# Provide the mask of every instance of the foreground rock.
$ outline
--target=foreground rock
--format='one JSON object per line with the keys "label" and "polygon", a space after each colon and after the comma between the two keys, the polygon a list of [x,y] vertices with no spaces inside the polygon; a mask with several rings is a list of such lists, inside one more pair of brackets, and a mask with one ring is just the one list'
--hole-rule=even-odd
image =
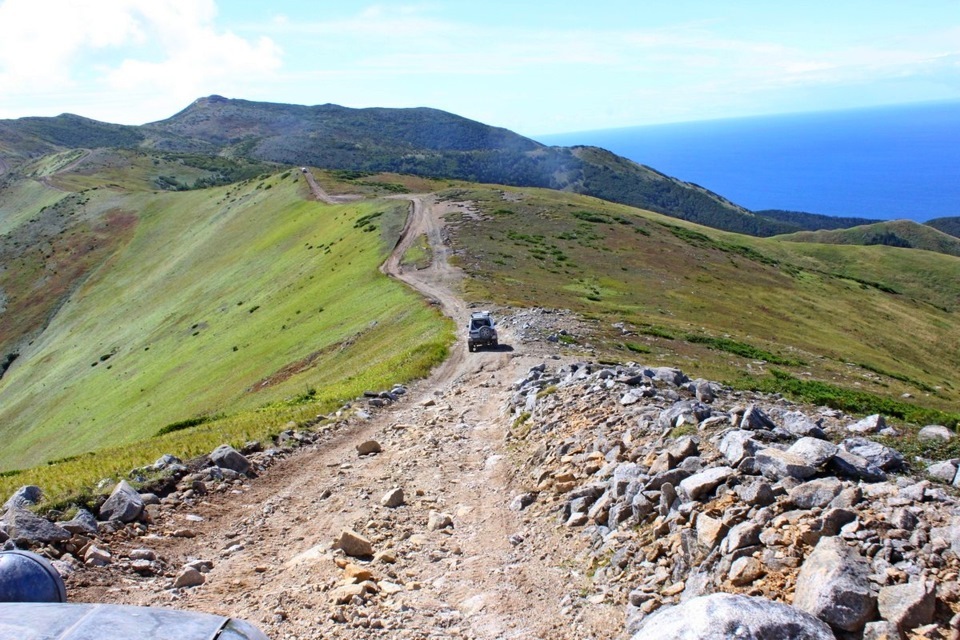
{"label": "foreground rock", "polygon": [[[522,473],[532,481],[525,489],[537,492],[537,499],[524,513],[548,513],[590,547],[595,581],[609,599],[617,594],[626,601],[628,629],[635,629],[662,608],[673,607],[716,592],[736,592],[791,604],[833,627],[837,635],[861,634],[869,623],[868,636],[946,623],[943,612],[960,610],[960,504],[946,488],[910,474],[909,464],[924,467],[869,435],[891,430],[880,415],[860,422],[833,409],[803,410],[787,400],[713,386],[708,410],[699,411],[695,385],[674,383],[681,376],[657,378],[654,370],[636,365],[605,366],[579,363],[555,372],[539,367],[514,385],[512,416],[530,415],[511,438],[526,440],[533,455]],[[960,459],[930,466],[944,483],[955,479]],[[877,609],[877,593],[883,593],[882,612]]]}
{"label": "foreground rock", "polygon": [[876,610],[876,596],[872,593],[868,580],[869,566],[865,559],[838,537],[823,537],[804,564],[799,574],[793,603],[795,607],[812,614],[823,620],[836,629],[853,632],[861,630],[867,622],[871,620]]}
{"label": "foreground rock", "polygon": [[100,517],[104,520],[114,520],[124,523],[133,522],[139,517],[144,507],[143,500],[135,489],[122,479],[116,486],[107,500],[100,508]]}
{"label": "foreground rock", "polygon": [[835,636],[827,625],[815,617],[788,605],[757,597],[719,593],[692,599],[680,605],[662,609],[646,619],[631,640],[727,640],[734,638],[741,640],[834,640]]}
{"label": "foreground rock", "polygon": [[225,469],[229,469],[240,474],[245,474],[249,472],[251,468],[251,464],[248,459],[229,445],[224,444],[217,447],[210,455],[211,461],[218,467]]}

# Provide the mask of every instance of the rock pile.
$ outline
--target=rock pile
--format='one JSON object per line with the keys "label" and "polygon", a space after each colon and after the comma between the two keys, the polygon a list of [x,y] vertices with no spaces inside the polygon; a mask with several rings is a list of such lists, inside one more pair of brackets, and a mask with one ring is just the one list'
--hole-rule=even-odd
{"label": "rock pile", "polygon": [[[831,409],[804,409],[781,398],[735,391],[705,380],[690,380],[677,368],[578,364],[555,371],[539,365],[515,383],[509,410],[514,420],[508,438],[527,441],[536,451],[524,464],[530,492],[509,506],[555,514],[557,522],[590,540],[595,580],[608,597],[626,602],[628,628],[644,639],[647,619],[656,629],[705,616],[720,625],[732,600],[708,595],[726,593],[753,597],[736,604],[758,611],[768,604],[770,620],[811,614],[838,634],[853,633],[875,638],[898,637],[907,632],[932,634],[960,624],[960,511],[954,492],[940,481],[952,482],[957,472],[953,461],[931,466],[931,478],[912,472],[925,466],[868,437],[873,434],[896,434],[879,415],[857,420]],[[755,630],[741,637],[829,637],[815,624],[804,635],[769,635]],[[928,428],[943,438],[944,428]],[[789,613],[775,601],[793,605]]]}
{"label": "rock pile", "polygon": [[[188,509],[210,493],[235,491],[282,454],[282,450],[273,449],[262,451],[258,443],[250,443],[242,453],[226,444],[218,447],[208,456],[203,456],[185,464],[174,456],[164,455],[152,465],[131,471],[130,477],[143,485],[139,491],[124,479],[117,482],[108,496],[102,497],[93,511],[79,507],[70,519],[63,519],[63,514],[54,511],[43,517],[33,510],[42,499],[42,490],[35,486],[22,486],[4,505],[0,515],[0,540],[6,548],[31,549],[49,558],[65,578],[84,565],[91,567],[106,567],[143,576],[167,576],[170,588],[183,588],[203,584],[203,573],[213,565],[172,567],[149,548],[136,548],[117,557],[111,549],[113,541],[124,541],[123,548],[129,547],[128,541],[159,533],[176,537],[191,537],[196,534],[188,527],[167,527],[175,511]],[[308,436],[291,430],[283,433],[278,439],[300,443],[317,439],[315,433]]]}

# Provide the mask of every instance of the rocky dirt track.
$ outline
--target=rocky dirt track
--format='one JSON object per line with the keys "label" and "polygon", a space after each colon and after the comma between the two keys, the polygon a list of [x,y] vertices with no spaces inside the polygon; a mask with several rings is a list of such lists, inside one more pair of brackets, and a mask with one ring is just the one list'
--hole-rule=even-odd
{"label": "rocky dirt track", "polygon": [[[545,357],[515,343],[508,328],[503,329],[500,350],[469,354],[462,340],[453,347],[453,356],[427,380],[418,384],[388,408],[371,410],[371,418],[350,417],[317,441],[276,462],[258,478],[226,485],[226,491],[166,503],[155,511],[159,518],[145,536],[117,534],[109,543],[113,557],[129,558],[135,549],[148,548],[158,555],[158,564],[175,573],[193,560],[212,564],[201,586],[172,590],[170,576],[138,577],[120,564],[97,569],[84,568],[68,580],[72,600],[93,601],[188,608],[250,619],[274,638],[394,637],[399,638],[566,638],[613,637],[622,625],[622,606],[594,605],[587,616],[576,604],[590,585],[576,567],[577,543],[559,527],[543,528],[507,506],[519,491],[514,475],[521,452],[507,448],[505,437],[512,418],[504,414],[511,384]],[[405,240],[427,233],[434,247],[434,265],[426,270],[401,272],[398,258],[409,244],[403,241],[383,269],[440,302],[461,327],[468,309],[455,292],[457,273],[447,264],[442,239],[442,208],[426,197],[415,197]],[[346,528],[370,540],[374,558],[353,559],[331,545]],[[369,572],[368,591],[338,587],[358,572]],[[384,507],[381,498],[395,487],[403,491],[403,506]],[[374,439],[383,450],[360,457],[356,446]]]}
{"label": "rocky dirt track", "polygon": [[[880,415],[859,417],[689,377],[675,367],[590,362],[586,342],[562,338],[588,334],[576,316],[566,311],[499,309],[500,348],[468,354],[462,335],[446,362],[413,387],[375,391],[314,424],[292,425],[273,442],[250,443],[241,454],[225,446],[194,461],[158,460],[170,481],[138,491],[121,481],[107,501],[67,522],[52,523],[31,512],[42,490],[24,486],[8,501],[0,518],[0,541],[45,553],[66,577],[70,600],[187,608],[244,618],[258,624],[273,640],[319,638],[664,638],[795,640],[960,639],[960,459],[928,461],[910,457],[879,441],[897,443],[902,433]],[[429,196],[408,196],[412,209],[401,240],[382,271],[418,289],[463,327],[470,309],[457,293],[461,276],[449,263],[443,217],[456,208],[469,215],[470,204],[439,203]],[[427,270],[402,269],[399,256],[421,235],[429,237],[435,259]],[[958,435],[944,425],[927,425],[916,437],[946,443]],[[625,323],[616,324],[624,336],[636,335]]]}

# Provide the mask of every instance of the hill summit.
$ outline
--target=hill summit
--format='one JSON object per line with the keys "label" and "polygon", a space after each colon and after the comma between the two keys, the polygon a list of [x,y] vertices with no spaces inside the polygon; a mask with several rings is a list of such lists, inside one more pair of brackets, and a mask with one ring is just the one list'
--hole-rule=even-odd
{"label": "hill summit", "polygon": [[0,121],[0,162],[13,167],[40,156],[69,149],[106,147],[137,148],[248,158],[257,160],[338,170],[389,172],[519,186],[543,187],[579,193],[639,207],[724,230],[764,236],[801,230],[797,225],[757,215],[701,187],[673,178],[594,146],[550,147],[500,127],[495,127],[432,108],[349,108],[331,104],[308,106],[249,101],[213,95],[199,99],[170,118],[140,126],[114,125],[67,114],[51,118],[26,118]]}

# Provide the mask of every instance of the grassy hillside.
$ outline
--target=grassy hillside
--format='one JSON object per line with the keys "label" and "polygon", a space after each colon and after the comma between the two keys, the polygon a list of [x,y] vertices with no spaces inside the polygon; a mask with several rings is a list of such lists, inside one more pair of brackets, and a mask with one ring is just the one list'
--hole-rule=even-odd
{"label": "grassy hillside", "polygon": [[769,377],[775,368],[801,379],[815,379],[893,399],[909,393],[919,405],[955,412],[960,393],[955,374],[960,362],[960,259],[945,255],[891,248],[804,244],[729,234],[589,198],[530,189],[482,189],[446,191],[445,198],[475,202],[485,216],[459,218],[453,238],[463,267],[470,273],[469,294],[476,300],[505,304],[567,308],[583,313],[596,324],[583,335],[565,339],[571,349],[593,348],[601,357],[678,365],[690,372],[743,385]]}
{"label": "grassy hillside", "polygon": [[797,242],[807,242],[824,244],[877,245],[933,251],[954,256],[960,256],[960,239],[925,224],[921,224],[908,220],[887,221],[844,229],[801,232],[780,236],[782,240]]}
{"label": "grassy hillside", "polygon": [[932,219],[923,224],[925,224],[934,228],[944,233],[960,238],[960,216]]}
{"label": "grassy hillside", "polygon": [[376,269],[395,240],[407,211],[405,202],[370,200],[334,207],[305,200],[299,172],[286,172],[225,187],[176,193],[87,191],[80,197],[113,202],[124,214],[123,233],[112,234],[113,243],[52,318],[44,331],[25,347],[0,382],[0,469],[20,468],[48,460],[149,438],[165,425],[200,415],[229,414],[315,391],[317,397],[348,399],[367,389],[420,374],[442,353],[450,331],[435,311],[399,284],[382,277]]}
{"label": "grassy hillside", "polygon": [[699,186],[678,180],[594,147],[548,147],[510,131],[434,109],[352,109],[330,104],[309,106],[244,101],[212,96],[200,99],[169,119],[137,127],[114,125],[70,115],[0,121],[0,160],[17,167],[27,159],[68,149],[110,147],[146,149],[194,155],[217,156],[350,171],[389,172],[489,183],[550,188],[588,194],[732,231],[765,236],[797,230],[797,226],[756,215]]}
{"label": "grassy hillside", "polygon": [[787,223],[796,227],[795,231],[810,231],[840,229],[883,222],[882,220],[853,217],[830,216],[821,214],[782,210],[757,210],[757,215]]}

